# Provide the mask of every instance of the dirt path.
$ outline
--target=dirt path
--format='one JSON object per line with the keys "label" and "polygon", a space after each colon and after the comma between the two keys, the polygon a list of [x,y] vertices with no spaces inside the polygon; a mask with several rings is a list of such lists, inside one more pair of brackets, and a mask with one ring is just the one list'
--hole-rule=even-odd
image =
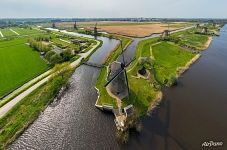
{"label": "dirt path", "polygon": [[[14,98],[9,102],[0,108],[0,118],[1,118],[8,112],[19,102],[24,98],[30,94],[32,92],[43,84],[46,83],[51,76],[52,75],[48,75],[48,76],[36,83],[32,86],[30,87],[26,90]],[[92,47],[94,48],[92,48],[87,52],[80,55],[81,57],[75,61],[70,64],[73,68],[74,67],[78,66],[83,58],[85,59],[86,58],[93,52],[100,43],[101,42],[97,41],[97,44]],[[37,78],[33,79],[36,80],[37,80]],[[44,72],[43,76],[45,74]],[[39,77],[40,79],[40,76]]]}
{"label": "dirt path", "polygon": [[0,36],[3,37],[4,37],[4,36],[0,30]]}
{"label": "dirt path", "polygon": [[18,35],[21,35],[19,34],[15,31],[12,29],[9,30]]}

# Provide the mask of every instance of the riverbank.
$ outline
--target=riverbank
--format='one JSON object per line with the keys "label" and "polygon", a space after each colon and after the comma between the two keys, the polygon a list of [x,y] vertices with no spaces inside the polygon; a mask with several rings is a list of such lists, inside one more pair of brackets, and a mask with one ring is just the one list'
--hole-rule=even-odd
{"label": "riverbank", "polygon": [[73,73],[73,69],[71,68],[69,64],[63,64],[55,67],[54,69],[57,69],[55,73],[49,78],[47,82],[42,84],[41,86],[36,88],[34,91],[19,102],[10,110],[10,112],[5,115],[0,120],[0,149],[5,149],[7,145],[14,141],[33,121],[37,118],[40,114],[54,99],[58,94],[58,93],[62,87],[66,86],[68,79],[71,75]]}
{"label": "riverbank", "polygon": [[204,48],[204,50],[208,48],[210,45],[213,39],[213,38],[214,37],[210,36],[209,35],[208,40],[205,45]]}

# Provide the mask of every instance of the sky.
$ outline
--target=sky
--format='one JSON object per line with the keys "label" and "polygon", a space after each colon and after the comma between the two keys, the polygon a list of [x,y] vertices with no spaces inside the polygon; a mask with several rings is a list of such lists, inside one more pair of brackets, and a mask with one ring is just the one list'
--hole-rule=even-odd
{"label": "sky", "polygon": [[227,18],[227,0],[0,0],[0,18],[113,18],[136,17],[159,18]]}

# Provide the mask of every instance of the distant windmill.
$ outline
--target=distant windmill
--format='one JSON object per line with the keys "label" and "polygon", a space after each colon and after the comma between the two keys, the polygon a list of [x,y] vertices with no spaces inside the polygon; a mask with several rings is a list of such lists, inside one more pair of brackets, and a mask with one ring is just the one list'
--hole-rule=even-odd
{"label": "distant windmill", "polygon": [[[122,77],[122,74],[124,74],[124,81],[126,82],[127,94],[129,99],[130,92],[129,87],[127,73],[126,71],[127,65],[128,67],[133,60],[127,64],[125,62],[124,54],[122,46],[122,41],[121,43],[122,54],[123,62],[120,63],[120,62],[116,62],[121,64],[120,65],[120,66],[118,70],[114,74],[105,85],[106,88],[109,84],[110,84],[114,82],[114,80]],[[124,84],[123,82],[122,84]]]}
{"label": "distant windmill", "polygon": [[52,28],[56,28],[55,22],[52,23]]}
{"label": "distant windmill", "polygon": [[77,22],[75,21],[74,25],[74,29],[77,30],[78,29],[77,26]]}
{"label": "distant windmill", "polygon": [[168,30],[164,30],[161,36],[162,41],[163,40],[167,39],[170,35],[170,31]]}
{"label": "distant windmill", "polygon": [[199,27],[200,29],[200,24],[198,22],[196,25],[197,30]]}
{"label": "distant windmill", "polygon": [[208,32],[208,28],[207,27],[203,27],[202,29],[202,33],[205,34],[209,33]]}
{"label": "distant windmill", "polygon": [[94,36],[97,36],[98,34],[98,29],[100,28],[97,28],[97,21],[94,27],[93,26]]}

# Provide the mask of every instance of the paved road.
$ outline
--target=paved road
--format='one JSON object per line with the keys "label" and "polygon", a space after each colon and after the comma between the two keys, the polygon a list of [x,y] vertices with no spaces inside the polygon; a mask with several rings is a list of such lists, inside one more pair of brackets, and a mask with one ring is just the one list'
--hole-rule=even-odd
{"label": "paved road", "polygon": [[[20,101],[32,92],[43,84],[46,83],[51,76],[52,75],[49,75],[47,77],[41,80],[23,92],[17,96],[9,102],[0,108],[0,118],[1,118],[8,112]],[[89,50],[89,51],[85,53],[79,54],[81,57],[75,61],[70,64],[73,67],[75,67],[80,64],[80,63],[83,58],[87,58],[96,48],[100,43],[101,42],[97,41],[97,44],[93,46],[93,48]],[[49,71],[49,74],[50,74],[51,70],[48,71],[38,77],[46,75]]]}

